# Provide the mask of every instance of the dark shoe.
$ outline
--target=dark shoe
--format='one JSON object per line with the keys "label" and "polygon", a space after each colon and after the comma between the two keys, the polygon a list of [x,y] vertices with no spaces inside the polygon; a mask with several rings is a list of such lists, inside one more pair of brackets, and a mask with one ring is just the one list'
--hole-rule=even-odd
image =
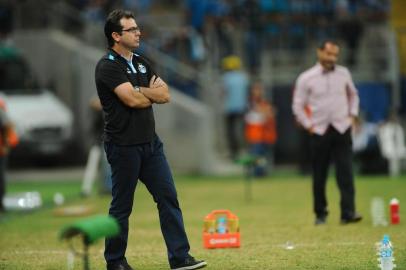
{"label": "dark shoe", "polygon": [[350,217],[346,218],[342,218],[340,223],[343,224],[356,223],[362,220],[362,216],[360,214],[356,213],[354,214]]}
{"label": "dark shoe", "polygon": [[171,270],[188,270],[199,269],[204,267],[208,264],[203,260],[197,260],[191,256],[189,256],[182,262],[171,266]]}
{"label": "dark shoe", "polygon": [[316,217],[315,224],[316,225],[322,225],[326,224],[326,217],[322,216],[324,217]]}
{"label": "dark shoe", "polygon": [[108,264],[107,265],[107,270],[135,270],[125,261],[121,261],[123,262],[119,262]]}

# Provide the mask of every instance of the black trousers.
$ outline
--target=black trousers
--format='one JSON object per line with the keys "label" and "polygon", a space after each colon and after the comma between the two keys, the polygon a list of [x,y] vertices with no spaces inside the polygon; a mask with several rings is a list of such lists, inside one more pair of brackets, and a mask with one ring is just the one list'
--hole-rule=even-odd
{"label": "black trousers", "polygon": [[242,147],[243,142],[244,124],[244,113],[230,113],[226,115],[226,136],[228,144],[230,154],[232,159],[235,159],[237,156],[239,151]]}
{"label": "black trousers", "polygon": [[161,229],[167,248],[169,264],[172,265],[184,260],[189,254],[190,247],[184,227],[182,213],[177,198],[177,194],[171,172],[163,150],[163,145],[157,135],[154,140],[150,143],[127,146],[122,146],[109,142],[104,143],[108,161],[111,165],[112,173],[112,199],[109,211],[109,215],[117,219],[121,229],[120,233],[117,237],[106,239],[105,244],[105,258],[108,264],[126,260],[125,255],[127,245],[129,225],[129,217],[132,211],[135,190],[139,178],[144,183],[157,205],[160,221]]}
{"label": "black trousers", "polygon": [[314,207],[314,211],[317,217],[323,217],[328,216],[326,192],[326,184],[328,176],[328,170],[330,161],[333,161],[335,166],[336,180],[340,193],[340,197],[341,218],[349,218],[355,213],[355,192],[352,165],[352,148],[351,127],[343,134],[340,133],[330,125],[325,134],[321,135],[313,134],[311,139],[312,157],[313,185]]}

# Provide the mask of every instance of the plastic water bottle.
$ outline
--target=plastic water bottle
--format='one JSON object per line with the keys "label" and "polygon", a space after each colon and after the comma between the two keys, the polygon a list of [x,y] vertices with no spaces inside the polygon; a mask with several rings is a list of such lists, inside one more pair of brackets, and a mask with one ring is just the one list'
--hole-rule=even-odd
{"label": "plastic water bottle", "polygon": [[59,206],[63,204],[65,201],[65,199],[62,193],[58,192],[56,193],[55,193],[53,197],[53,202],[54,200],[55,205]]}
{"label": "plastic water bottle", "polygon": [[215,221],[216,222],[214,219],[208,219],[204,221],[204,232],[209,233],[215,233],[216,229]]}
{"label": "plastic water bottle", "polygon": [[239,222],[238,218],[229,218],[228,221],[228,229],[229,233],[235,233],[239,231]]}
{"label": "plastic water bottle", "polygon": [[397,266],[392,262],[394,261],[392,244],[391,243],[388,235],[384,235],[383,239],[380,244],[379,246],[379,250],[378,255],[379,253],[379,259],[378,259],[380,263],[378,266],[379,266],[381,270],[392,270]]}
{"label": "plastic water bottle", "polygon": [[40,193],[36,191],[30,191],[32,192],[27,192],[10,194],[6,194],[6,195],[3,200],[4,206],[7,210],[12,210],[27,211],[36,209],[41,207],[42,205],[42,199]]}
{"label": "plastic water bottle", "polygon": [[227,232],[227,228],[226,219],[225,217],[221,217],[217,219],[217,232],[220,234],[225,234]]}
{"label": "plastic water bottle", "polygon": [[398,200],[395,198],[393,198],[390,202],[390,214],[391,224],[399,224],[400,220],[399,209],[400,208],[399,204],[399,200]]}
{"label": "plastic water bottle", "polygon": [[385,216],[385,204],[383,198],[379,197],[374,197],[371,202],[371,213],[373,226],[386,226],[389,224],[388,223]]}

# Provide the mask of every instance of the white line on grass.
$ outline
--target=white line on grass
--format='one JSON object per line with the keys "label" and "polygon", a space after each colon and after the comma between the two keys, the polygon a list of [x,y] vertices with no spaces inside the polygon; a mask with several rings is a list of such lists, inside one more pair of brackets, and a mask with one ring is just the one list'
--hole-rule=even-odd
{"label": "white line on grass", "polygon": [[9,254],[26,255],[43,254],[66,254],[67,252],[67,250],[25,250],[19,251],[21,250],[16,250],[14,251],[9,251],[3,252],[5,251],[0,252],[0,254]]}
{"label": "white line on grass", "polygon": [[[283,244],[271,244],[270,247],[279,248],[285,248],[289,245],[288,244],[293,246],[294,248],[299,247],[319,247],[324,245],[325,246],[357,246],[370,245],[370,243],[362,242],[340,242],[318,243],[300,243],[290,242],[288,241],[287,243]],[[4,255],[11,254],[25,255],[48,254],[65,254],[69,251],[67,250],[17,250],[13,251],[5,251],[0,252],[0,254]],[[101,249],[97,252],[102,253],[105,251]],[[132,253],[130,252],[129,256]],[[244,245],[241,246],[244,247]]]}

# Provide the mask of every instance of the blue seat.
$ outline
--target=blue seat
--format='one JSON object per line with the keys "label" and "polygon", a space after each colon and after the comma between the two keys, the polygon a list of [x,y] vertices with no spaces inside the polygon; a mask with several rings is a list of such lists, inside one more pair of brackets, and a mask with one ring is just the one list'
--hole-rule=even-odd
{"label": "blue seat", "polygon": [[268,12],[274,12],[287,13],[289,10],[289,5],[288,1],[282,0],[262,0],[259,2],[262,10]]}
{"label": "blue seat", "polygon": [[390,102],[390,92],[388,88],[385,84],[381,83],[367,82],[362,83],[358,83],[356,86],[359,92],[360,102],[360,109],[365,113],[366,121],[376,123],[387,119],[387,115],[389,110]]}

